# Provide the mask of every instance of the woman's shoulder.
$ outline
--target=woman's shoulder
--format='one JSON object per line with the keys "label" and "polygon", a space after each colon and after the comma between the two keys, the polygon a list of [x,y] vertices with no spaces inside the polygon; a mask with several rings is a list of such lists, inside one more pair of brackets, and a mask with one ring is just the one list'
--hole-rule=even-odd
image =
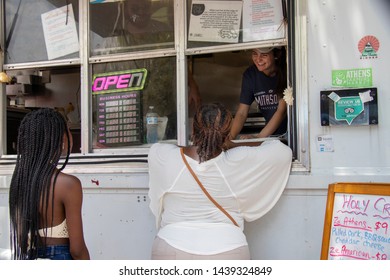
{"label": "woman's shoulder", "polygon": [[73,175],[60,172],[58,175],[56,183],[56,187],[59,187],[72,188],[76,189],[81,188],[81,183],[80,179]]}
{"label": "woman's shoulder", "polygon": [[292,152],[291,148],[280,140],[278,139],[274,139],[270,138],[269,140],[265,140],[259,147],[264,150],[271,151],[271,152],[276,151],[281,151],[281,153],[290,153]]}
{"label": "woman's shoulder", "polygon": [[267,140],[260,144],[262,145],[254,146],[241,146],[230,149],[227,154],[229,160],[241,161],[247,157],[255,157],[253,158],[259,157],[260,154],[264,156],[266,155],[270,157],[270,158],[275,157],[281,155],[281,156],[290,154],[292,153],[291,148],[283,143],[279,140]]}
{"label": "woman's shoulder", "polygon": [[57,177],[56,183],[55,186],[55,192],[57,197],[61,202],[65,204],[70,202],[73,201],[73,202],[78,201],[82,201],[82,186],[81,181],[77,177],[73,175],[60,172]]}
{"label": "woman's shoulder", "polygon": [[180,147],[174,144],[168,143],[156,143],[151,146],[150,151],[169,151],[176,150],[180,149]]}
{"label": "woman's shoulder", "polygon": [[148,157],[151,158],[157,158],[161,159],[165,158],[169,158],[174,154],[178,154],[180,147],[174,144],[166,143],[155,143],[150,148]]}
{"label": "woman's shoulder", "polygon": [[244,72],[244,76],[251,76],[256,75],[257,72],[260,72],[256,69],[258,68],[254,65],[256,64],[251,64],[249,67],[248,66]]}

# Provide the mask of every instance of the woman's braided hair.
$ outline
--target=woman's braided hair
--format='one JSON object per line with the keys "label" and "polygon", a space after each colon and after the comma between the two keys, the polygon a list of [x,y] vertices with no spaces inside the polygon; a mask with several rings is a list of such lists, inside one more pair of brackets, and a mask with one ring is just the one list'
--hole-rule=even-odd
{"label": "woman's braided hair", "polygon": [[211,104],[202,105],[195,114],[193,124],[193,132],[192,137],[193,145],[197,147],[197,152],[200,162],[206,161],[213,158],[222,152],[224,143],[230,131],[232,120],[232,116],[229,110],[228,110],[222,105],[218,103],[213,103]]}
{"label": "woman's braided hair", "polygon": [[[42,224],[44,220],[47,223],[49,199],[53,202],[54,196],[54,188],[58,174],[66,165],[68,161],[70,152],[70,141],[66,122],[63,116],[58,112],[49,108],[43,108],[28,113],[22,121],[19,130],[17,145],[17,156],[16,163],[10,186],[9,201],[11,225],[11,242],[14,255],[14,259],[35,259],[37,256],[36,248],[41,247],[46,245],[46,237],[42,241],[39,236],[38,230],[41,226],[46,227],[52,226],[52,220],[51,225]],[[58,164],[63,150],[63,137],[65,133],[68,141],[66,158],[61,168],[57,169]],[[53,185],[50,183],[54,174]]]}

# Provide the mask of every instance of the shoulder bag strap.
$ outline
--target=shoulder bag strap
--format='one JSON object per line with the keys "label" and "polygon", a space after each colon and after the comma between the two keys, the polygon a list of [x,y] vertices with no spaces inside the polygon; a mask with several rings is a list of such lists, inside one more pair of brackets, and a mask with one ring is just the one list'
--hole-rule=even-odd
{"label": "shoulder bag strap", "polygon": [[237,222],[234,219],[217,201],[215,201],[204,187],[190,166],[185,158],[185,157],[183,149],[182,147],[180,150],[182,158],[188,169],[202,190],[209,199],[211,201],[230,219],[235,226],[238,226]]}

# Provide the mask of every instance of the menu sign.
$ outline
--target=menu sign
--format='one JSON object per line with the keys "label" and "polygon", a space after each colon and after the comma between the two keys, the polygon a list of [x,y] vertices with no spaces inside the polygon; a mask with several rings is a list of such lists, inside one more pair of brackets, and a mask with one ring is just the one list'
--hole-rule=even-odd
{"label": "menu sign", "polygon": [[347,259],[370,260],[387,260],[390,256],[390,231],[389,227],[390,219],[390,197],[386,196],[347,194],[336,194],[334,203],[333,218],[330,240],[329,253],[328,259]]}
{"label": "menu sign", "polygon": [[76,22],[74,16],[72,3],[60,8],[52,10],[48,12],[41,15],[42,24],[45,42],[48,58],[50,60],[65,56],[80,51],[79,43],[77,31]]}
{"label": "menu sign", "polygon": [[97,122],[98,126],[97,130],[97,142],[102,145],[109,146],[114,146],[134,144],[140,144],[142,141],[142,118],[139,93],[135,92],[129,92],[131,93],[106,94],[97,96]]}
{"label": "menu sign", "polygon": [[390,231],[389,227],[390,219],[390,184],[372,183],[337,183],[329,185],[323,236],[321,259],[340,260],[385,260],[390,259]]}
{"label": "menu sign", "polygon": [[141,94],[144,87],[146,76],[146,69],[133,70],[117,72],[113,72],[95,75],[93,80],[92,93],[96,96],[97,132],[97,143],[103,146],[111,147],[138,144],[142,143],[142,136],[143,122],[141,100]]}
{"label": "menu sign", "polygon": [[286,33],[286,27],[284,20],[282,1],[278,0],[244,0],[243,3],[243,42],[257,41],[284,38]]}

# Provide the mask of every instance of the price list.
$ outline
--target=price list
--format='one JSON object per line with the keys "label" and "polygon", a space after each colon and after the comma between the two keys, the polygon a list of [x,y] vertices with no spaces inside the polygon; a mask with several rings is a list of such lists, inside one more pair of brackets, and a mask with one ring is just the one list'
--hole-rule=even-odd
{"label": "price list", "polygon": [[335,197],[329,246],[329,254],[328,259],[372,260],[386,260],[390,258],[390,232],[389,228],[390,218],[390,196],[365,195],[357,194],[337,194]]}
{"label": "price list", "polygon": [[97,139],[98,143],[110,147],[139,144],[142,143],[142,117],[139,92],[131,92],[129,93],[114,93],[99,95],[97,95],[97,125],[98,123]]}

